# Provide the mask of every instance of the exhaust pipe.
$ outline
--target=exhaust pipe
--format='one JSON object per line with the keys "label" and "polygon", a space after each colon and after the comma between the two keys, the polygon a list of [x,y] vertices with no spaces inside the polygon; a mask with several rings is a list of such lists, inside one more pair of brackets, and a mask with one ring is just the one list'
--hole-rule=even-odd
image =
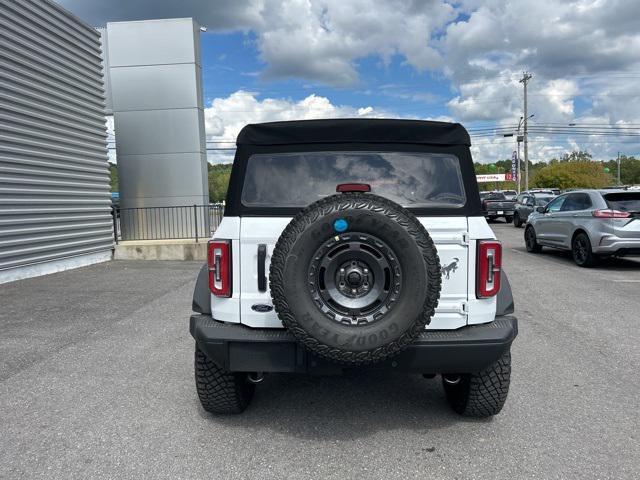
{"label": "exhaust pipe", "polygon": [[264,373],[262,372],[251,372],[247,374],[247,380],[252,383],[255,384],[261,383],[264,379]]}
{"label": "exhaust pipe", "polygon": [[447,384],[452,385],[456,385],[460,383],[461,379],[460,375],[443,375],[443,381]]}

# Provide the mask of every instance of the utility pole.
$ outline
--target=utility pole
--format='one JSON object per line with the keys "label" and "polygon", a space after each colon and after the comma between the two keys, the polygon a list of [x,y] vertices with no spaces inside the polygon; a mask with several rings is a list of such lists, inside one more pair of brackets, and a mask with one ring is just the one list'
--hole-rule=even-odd
{"label": "utility pole", "polygon": [[617,185],[620,186],[621,184],[621,168],[620,153],[618,150],[617,159]]}
{"label": "utility pole", "polygon": [[517,173],[518,187],[517,191],[519,195],[522,189],[521,188],[522,183],[521,174],[521,163],[520,148],[520,144],[523,139],[520,134],[520,130],[524,119],[521,115],[519,122],[516,135],[517,147]]}
{"label": "utility pole", "polygon": [[532,78],[531,74],[527,72],[523,72],[523,77],[518,82],[523,83],[524,89],[524,121],[523,125],[524,147],[525,175],[525,190],[529,190],[529,184],[528,149],[528,130],[527,91],[527,87],[528,81]]}

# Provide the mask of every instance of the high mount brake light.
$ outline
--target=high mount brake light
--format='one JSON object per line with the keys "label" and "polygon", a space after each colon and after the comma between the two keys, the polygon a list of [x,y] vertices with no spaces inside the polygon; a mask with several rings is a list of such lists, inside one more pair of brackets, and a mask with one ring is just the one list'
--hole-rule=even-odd
{"label": "high mount brake light", "polygon": [[207,254],[207,258],[209,273],[209,288],[213,295],[220,297],[231,297],[232,293],[231,282],[232,276],[231,253],[231,240],[212,240],[208,242]]}
{"label": "high mount brake light", "polygon": [[593,216],[597,218],[627,218],[631,217],[631,213],[617,210],[609,209],[602,209],[593,211]]}
{"label": "high mount brake light", "polygon": [[371,190],[370,185],[361,183],[346,183],[342,184],[338,184],[336,188],[336,192],[340,193],[355,192],[370,192]]}
{"label": "high mount brake light", "polygon": [[494,240],[482,240],[478,242],[477,264],[476,293],[477,298],[489,298],[495,296],[500,289],[501,281],[501,269],[502,251],[501,242]]}

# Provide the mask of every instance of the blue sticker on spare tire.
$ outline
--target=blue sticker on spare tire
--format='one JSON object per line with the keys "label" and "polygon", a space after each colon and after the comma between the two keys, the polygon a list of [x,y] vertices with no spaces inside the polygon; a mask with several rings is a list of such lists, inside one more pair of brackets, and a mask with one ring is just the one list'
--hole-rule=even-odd
{"label": "blue sticker on spare tire", "polygon": [[348,224],[346,220],[342,219],[336,219],[333,225],[335,230],[340,233],[346,231],[348,227]]}

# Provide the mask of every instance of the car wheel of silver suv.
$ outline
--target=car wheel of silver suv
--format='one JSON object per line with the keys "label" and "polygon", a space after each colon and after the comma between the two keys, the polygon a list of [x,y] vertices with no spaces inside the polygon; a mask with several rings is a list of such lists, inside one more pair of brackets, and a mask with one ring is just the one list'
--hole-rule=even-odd
{"label": "car wheel of silver suv", "polygon": [[594,255],[589,238],[585,233],[581,232],[574,237],[572,243],[572,255],[575,263],[581,267],[591,267],[596,265],[598,258]]}

